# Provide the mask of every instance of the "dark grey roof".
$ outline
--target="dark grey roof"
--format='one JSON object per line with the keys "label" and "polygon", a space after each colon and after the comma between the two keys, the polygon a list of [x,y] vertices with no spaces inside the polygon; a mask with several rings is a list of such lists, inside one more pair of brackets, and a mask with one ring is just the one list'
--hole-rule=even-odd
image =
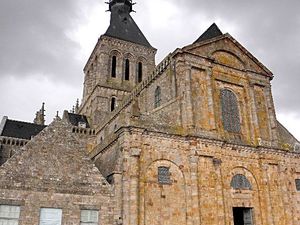
{"label": "dark grey roof", "polygon": [[86,124],[86,128],[90,128],[90,125],[89,124],[86,116],[72,113],[68,113],[69,122],[74,126],[78,126],[79,123],[84,123]]}
{"label": "dark grey roof", "polygon": [[134,43],[142,45],[148,47],[152,48],[152,47],[137,25],[133,19],[130,14],[130,11],[123,7],[121,3],[118,4],[112,7],[111,12],[111,16],[110,25],[107,30],[105,34],[105,35]]}
{"label": "dark grey roof", "polygon": [[30,140],[32,138],[31,137],[35,136],[39,133],[46,127],[45,125],[41,125],[19,121],[10,120],[8,119],[5,124],[2,132],[0,135],[3,136],[9,137],[22,139],[26,139]]}
{"label": "dark grey roof", "polygon": [[223,34],[216,24],[214,22],[201,36],[193,43],[196,43],[208,40],[219,36],[223,35]]}

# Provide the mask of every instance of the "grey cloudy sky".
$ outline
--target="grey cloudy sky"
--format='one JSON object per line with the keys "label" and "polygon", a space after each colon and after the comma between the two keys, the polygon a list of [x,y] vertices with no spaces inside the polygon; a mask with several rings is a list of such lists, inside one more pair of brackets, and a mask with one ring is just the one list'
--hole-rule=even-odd
{"label": "grey cloudy sky", "polygon": [[[35,113],[40,107],[42,102],[46,102],[47,122],[51,122],[57,110],[61,112],[65,109],[70,109],[75,102],[77,98],[81,98],[83,77],[82,69],[99,36],[105,32],[108,26],[110,14],[105,12],[107,5],[101,0],[1,0],[0,9],[0,116],[6,115],[13,119],[32,121]],[[300,90],[298,86],[300,79],[300,16],[298,12],[300,8],[300,1],[296,0],[283,1],[275,0],[256,0],[248,1],[242,0],[216,1],[192,0],[160,0],[144,1],[138,0],[133,17],[151,44],[158,49],[157,62],[178,47],[182,47],[193,42],[215,21],[224,33],[228,32],[273,72],[275,77],[272,82],[273,94],[279,120],[300,140]]]}

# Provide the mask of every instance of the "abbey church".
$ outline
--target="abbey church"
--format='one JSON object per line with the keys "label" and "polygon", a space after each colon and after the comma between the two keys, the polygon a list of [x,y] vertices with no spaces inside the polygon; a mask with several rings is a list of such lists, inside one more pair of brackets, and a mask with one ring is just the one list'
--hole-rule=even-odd
{"label": "abbey church", "polygon": [[146,38],[131,16],[133,4],[131,0],[109,0],[110,24],[105,34],[101,35],[84,68],[84,87],[82,100],[74,112],[65,111],[62,118],[57,116],[47,127],[44,123],[44,106],[38,111],[34,123],[11,120],[5,115],[0,124],[0,225],[219,225],[300,225],[300,143],[277,119],[272,97],[271,84],[274,75],[263,64],[228,33],[223,33],[216,24],[212,24],[205,32],[183,48],[178,48],[168,55],[159,64],[155,63],[156,50]]}

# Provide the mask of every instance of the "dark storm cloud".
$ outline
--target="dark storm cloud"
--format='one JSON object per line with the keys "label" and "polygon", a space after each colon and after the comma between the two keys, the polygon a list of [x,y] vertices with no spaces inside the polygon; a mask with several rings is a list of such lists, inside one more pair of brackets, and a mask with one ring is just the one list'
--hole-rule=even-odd
{"label": "dark storm cloud", "polygon": [[75,57],[80,46],[69,38],[66,34],[66,29],[71,29],[78,16],[78,6],[74,0],[3,0],[0,4],[0,49],[1,53],[0,62],[0,77],[7,76],[24,77],[32,75],[44,75],[51,79],[69,80],[74,81],[70,77],[80,77],[82,65],[77,62]]}
{"label": "dark storm cloud", "polygon": [[[277,107],[277,111],[297,113],[300,117],[300,101],[298,100],[300,96],[299,81],[300,83],[300,16],[299,12],[300,6],[300,1],[296,0],[285,1],[275,0],[252,1],[238,0],[225,1],[217,0],[213,1],[191,0],[168,0],[171,2],[178,5],[182,10],[186,10],[187,15],[202,14],[212,22],[220,20],[234,25],[236,34],[230,34],[235,38],[243,45],[274,73],[274,80],[272,81],[274,98]],[[199,31],[204,31],[205,28],[199,27]],[[224,28],[220,27],[223,32],[227,32]],[[192,23],[197,23],[197,21],[189,21]],[[198,27],[194,24],[193,27]]]}

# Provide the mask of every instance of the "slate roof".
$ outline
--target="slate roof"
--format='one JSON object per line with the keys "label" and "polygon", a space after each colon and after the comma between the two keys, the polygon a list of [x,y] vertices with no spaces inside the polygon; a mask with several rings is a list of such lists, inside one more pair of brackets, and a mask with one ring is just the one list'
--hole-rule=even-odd
{"label": "slate roof", "polygon": [[44,125],[39,125],[37,124],[20,121],[11,120],[7,119],[2,132],[0,135],[1,136],[11,137],[13,138],[26,139],[30,140],[32,136],[35,136],[43,130],[46,126]]}
{"label": "slate roof", "polygon": [[78,126],[79,123],[82,122],[80,123],[84,123],[86,124],[86,128],[90,128],[90,125],[89,124],[86,116],[72,113],[68,113],[69,122],[74,126]]}
{"label": "slate roof", "polygon": [[130,15],[130,11],[125,9],[126,8],[122,8],[123,6],[119,4],[120,5],[112,7],[111,12],[111,16],[110,25],[104,35],[116,38],[127,41],[145,46],[151,48],[153,48],[148,41],[141,31],[138,26]]}
{"label": "slate roof", "polygon": [[200,42],[208,40],[219,36],[223,35],[223,34],[216,24],[214,23],[194,42],[194,44]]}

